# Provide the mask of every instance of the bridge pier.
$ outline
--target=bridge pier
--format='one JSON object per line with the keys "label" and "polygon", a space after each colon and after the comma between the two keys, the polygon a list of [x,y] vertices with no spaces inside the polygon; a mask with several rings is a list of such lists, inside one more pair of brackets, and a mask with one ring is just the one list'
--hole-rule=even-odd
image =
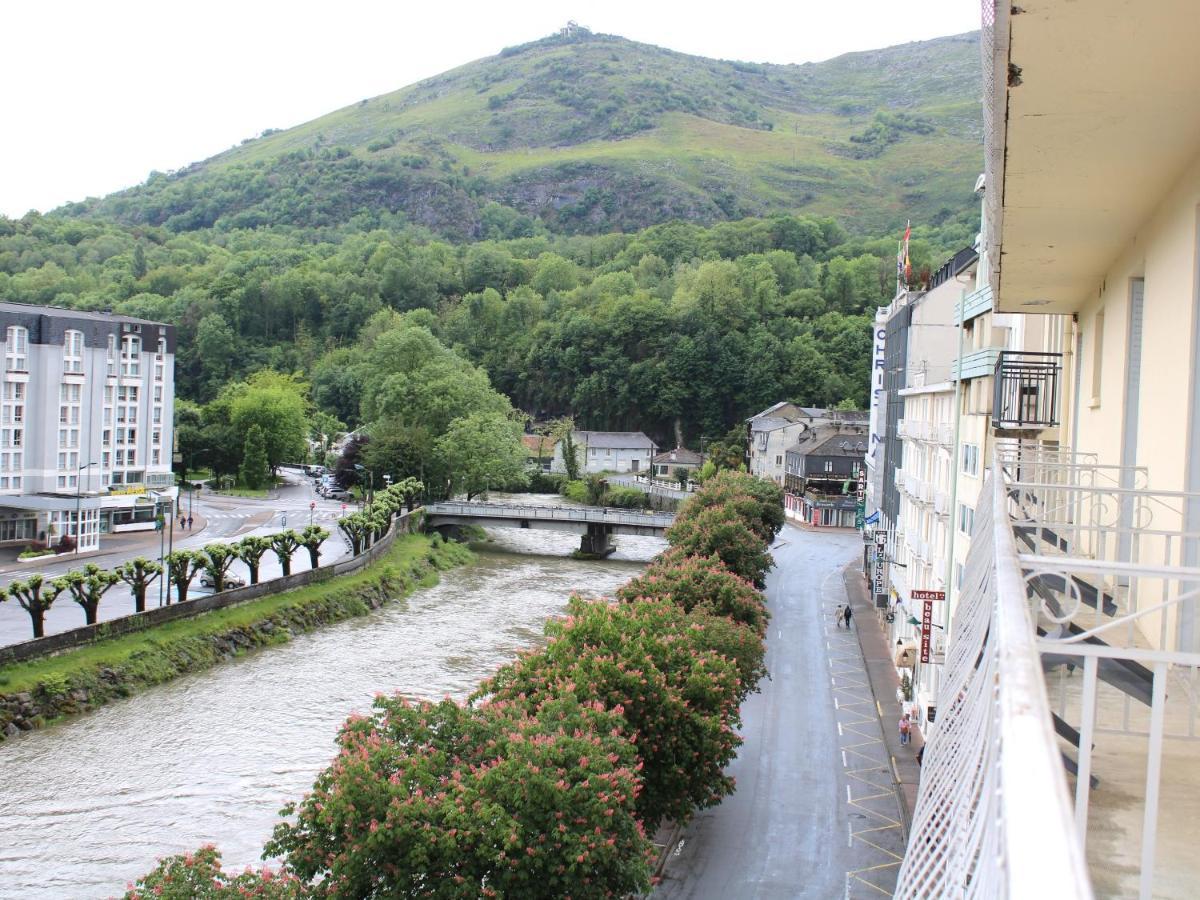
{"label": "bridge pier", "polygon": [[612,526],[604,523],[588,523],[586,533],[582,536],[580,548],[578,552],[579,556],[594,558],[602,558],[612,554],[616,548],[612,541]]}

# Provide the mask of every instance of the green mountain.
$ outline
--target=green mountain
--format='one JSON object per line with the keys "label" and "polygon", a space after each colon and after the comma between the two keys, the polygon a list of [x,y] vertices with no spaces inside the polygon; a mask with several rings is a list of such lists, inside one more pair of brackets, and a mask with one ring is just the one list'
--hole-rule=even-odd
{"label": "green mountain", "polygon": [[973,33],[843,56],[821,63],[785,66],[712,60],[582,30],[521,45],[383,96],[370,98],[295,128],[268,132],[220,155],[170,174],[154,173],[143,185],[97,200],[67,206],[63,212],[186,231],[209,227],[389,225],[406,220],[455,239],[520,236],[534,230],[538,218],[554,232],[629,231],[675,218],[703,223],[781,212],[834,216],[856,234],[883,233],[910,219],[937,225],[975,212],[971,186],[981,164],[979,35]]}

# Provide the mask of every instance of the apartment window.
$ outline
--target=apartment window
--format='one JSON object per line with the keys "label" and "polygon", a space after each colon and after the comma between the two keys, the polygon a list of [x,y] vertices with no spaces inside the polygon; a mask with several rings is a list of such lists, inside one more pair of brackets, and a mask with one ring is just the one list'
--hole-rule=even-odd
{"label": "apartment window", "polygon": [[159,465],[161,462],[161,450],[157,448],[152,450],[151,457],[151,465]]}
{"label": "apartment window", "polygon": [[64,373],[83,373],[83,356],[84,336],[82,332],[77,330],[69,330],[65,332],[64,345]]}
{"label": "apartment window", "polygon": [[974,509],[966,504],[959,504],[959,531],[969,536],[973,532],[974,518]]}
{"label": "apartment window", "polygon": [[133,335],[127,335],[121,341],[121,376],[126,377],[140,377],[141,338]]}
{"label": "apartment window", "polygon": [[1104,336],[1105,312],[1101,310],[1095,314],[1094,331],[1092,345],[1092,392],[1090,405],[1094,407],[1099,405],[1101,401],[1102,371]]}
{"label": "apartment window", "polygon": [[962,447],[962,469],[963,473],[973,476],[977,476],[979,471],[979,459],[980,451],[978,446],[973,444],[964,444]]}
{"label": "apartment window", "polygon": [[157,429],[152,431],[152,443],[155,445],[161,445],[161,431]]}
{"label": "apartment window", "polygon": [[595,458],[598,454],[597,448],[593,448],[590,451],[590,455]]}
{"label": "apartment window", "polygon": [[158,341],[157,350],[157,361],[162,363],[166,352],[166,341],[165,337],[160,337]]}
{"label": "apartment window", "polygon": [[162,406],[155,406],[153,409],[153,422],[156,424],[160,424],[162,420]]}
{"label": "apartment window", "polygon": [[611,457],[612,453],[612,452],[611,448],[606,448],[605,452],[605,456],[607,457]]}
{"label": "apartment window", "polygon": [[782,455],[777,455],[775,459],[775,463],[777,467],[778,466],[782,465],[783,459]]}
{"label": "apartment window", "polygon": [[6,342],[5,346],[6,364],[6,371],[27,372],[27,328],[16,326],[9,326],[6,330]]}
{"label": "apartment window", "polygon": [[107,344],[107,376],[116,376],[117,372],[117,336],[114,334],[109,334]]}

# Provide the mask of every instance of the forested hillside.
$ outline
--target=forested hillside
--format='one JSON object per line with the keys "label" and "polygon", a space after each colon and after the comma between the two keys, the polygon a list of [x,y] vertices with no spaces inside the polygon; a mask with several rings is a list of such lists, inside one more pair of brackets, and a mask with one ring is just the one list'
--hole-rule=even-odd
{"label": "forested hillside", "polygon": [[977,34],[935,39],[803,65],[769,65],[703,59],[615,37],[582,32],[535,41],[284,131],[270,130],[217,157],[169,174],[155,173],[140,187],[66,208],[69,213],[182,232],[205,228],[324,227],[352,224],[357,230],[416,223],[454,241],[531,236],[543,227],[562,234],[631,231],[673,219],[707,223],[783,212],[834,217],[854,234],[879,234],[912,220],[941,225],[974,214],[971,185],[980,165],[979,54]]}

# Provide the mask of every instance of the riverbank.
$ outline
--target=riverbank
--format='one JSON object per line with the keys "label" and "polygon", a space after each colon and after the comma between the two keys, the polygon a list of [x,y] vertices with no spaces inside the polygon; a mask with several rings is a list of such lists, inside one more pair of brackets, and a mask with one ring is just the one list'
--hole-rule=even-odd
{"label": "riverbank", "polygon": [[256,648],[284,643],[296,635],[361,615],[437,581],[439,572],[470,561],[468,548],[424,535],[401,535],[381,557],[359,572],[157,627],[150,631],[126,635],[53,656],[0,669],[0,741],[65,717],[75,715],[188,673],[204,670]]}

